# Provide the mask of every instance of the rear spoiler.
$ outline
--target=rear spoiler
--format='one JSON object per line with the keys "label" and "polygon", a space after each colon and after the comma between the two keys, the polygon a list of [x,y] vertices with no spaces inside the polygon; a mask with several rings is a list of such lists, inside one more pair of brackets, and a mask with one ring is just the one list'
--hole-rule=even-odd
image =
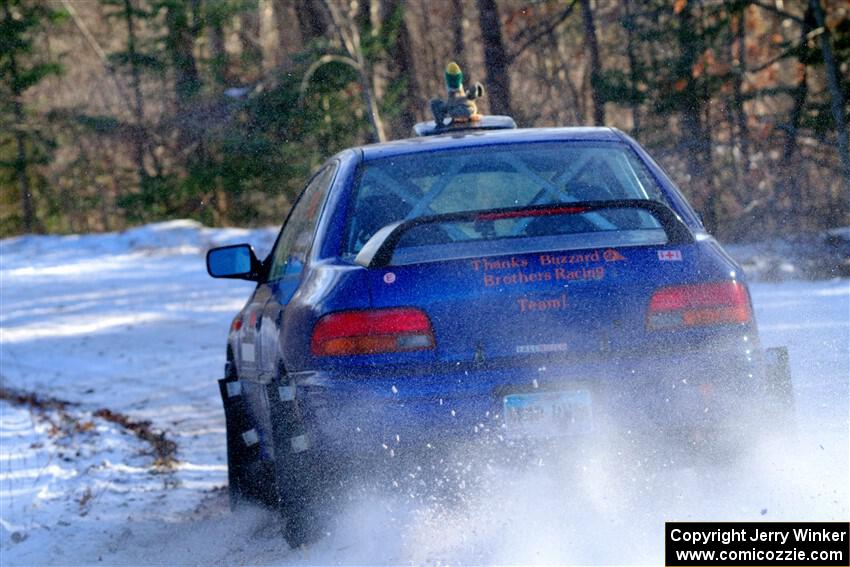
{"label": "rear spoiler", "polygon": [[669,244],[674,245],[690,244],[694,242],[694,236],[678,215],[664,203],[648,200],[605,200],[541,205],[521,207],[459,212],[418,217],[393,223],[385,226],[375,233],[356,256],[355,263],[365,267],[383,267],[389,265],[396,247],[404,234],[413,229],[422,225],[456,222],[483,222],[504,219],[590,213],[596,211],[616,209],[639,209],[649,212],[661,225],[666,234]]}

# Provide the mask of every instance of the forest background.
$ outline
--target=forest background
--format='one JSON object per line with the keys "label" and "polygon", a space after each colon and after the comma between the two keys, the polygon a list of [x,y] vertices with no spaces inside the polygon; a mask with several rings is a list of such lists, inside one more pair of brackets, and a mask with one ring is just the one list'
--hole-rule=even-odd
{"label": "forest background", "polygon": [[351,145],[408,137],[413,123],[430,118],[426,101],[444,93],[443,70],[449,59],[458,61],[468,80],[483,82],[488,93],[479,107],[487,113],[512,115],[521,126],[605,125],[620,128],[648,148],[694,203],[710,229],[727,242],[811,232],[850,224],[850,156],[847,119],[850,96],[850,2],[839,0],[0,0],[0,236],[28,233],[79,233],[117,230],[158,219],[189,218],[217,226],[280,224],[309,174],[329,155]]}

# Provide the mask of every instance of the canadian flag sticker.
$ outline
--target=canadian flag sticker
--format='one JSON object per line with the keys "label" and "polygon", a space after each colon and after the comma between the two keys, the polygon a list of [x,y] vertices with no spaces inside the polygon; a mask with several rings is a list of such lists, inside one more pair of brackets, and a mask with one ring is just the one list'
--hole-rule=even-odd
{"label": "canadian flag sticker", "polygon": [[657,252],[659,261],[682,261],[682,255],[680,250],[660,250]]}

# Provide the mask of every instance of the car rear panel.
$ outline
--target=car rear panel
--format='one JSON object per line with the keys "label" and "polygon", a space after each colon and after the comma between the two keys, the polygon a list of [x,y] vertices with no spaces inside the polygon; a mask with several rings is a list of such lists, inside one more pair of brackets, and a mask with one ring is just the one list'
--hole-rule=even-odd
{"label": "car rear panel", "polygon": [[346,357],[327,363],[348,368],[405,362],[411,364],[525,360],[544,353],[561,353],[574,357],[609,353],[644,352],[651,349],[689,348],[714,336],[728,334],[729,328],[668,331],[646,329],[647,310],[653,291],[665,286],[703,282],[732,280],[735,268],[704,243],[674,247],[657,246],[569,250],[472,258],[368,269],[372,308],[419,307],[431,318],[436,338],[435,352]]}
{"label": "car rear panel", "polygon": [[[343,452],[380,448],[381,444],[412,446],[510,438],[511,430],[504,417],[506,395],[582,391],[589,395],[595,430],[662,435],[701,428],[710,429],[729,422],[730,411],[729,398],[746,398],[754,393],[756,382],[747,380],[747,374],[755,371],[758,362],[732,341],[728,344],[715,343],[716,349],[658,353],[647,356],[638,353],[577,358],[553,354],[529,359],[527,364],[464,363],[432,365],[429,369],[398,365],[344,372],[312,371],[292,374],[299,387],[301,407],[319,444]],[[540,432],[544,438],[553,432]]]}
{"label": "car rear panel", "polygon": [[757,337],[753,323],[668,330],[647,330],[647,310],[653,291],[666,286],[734,279],[736,266],[716,250],[712,240],[681,246],[649,246],[556,251],[464,259],[367,269],[372,308],[418,307],[431,318],[437,347],[418,352],[315,358],[312,371],[298,374],[305,391],[304,408],[316,413],[317,436],[333,441],[341,430],[355,431],[366,443],[403,435],[408,439],[424,439],[451,434],[467,436],[486,430],[500,435],[504,433],[504,400],[506,395],[550,391],[582,391],[588,394],[600,420],[615,422],[622,427],[660,429],[691,427],[724,419],[722,397],[739,396],[752,388],[746,379],[757,371],[759,361],[754,358]]}

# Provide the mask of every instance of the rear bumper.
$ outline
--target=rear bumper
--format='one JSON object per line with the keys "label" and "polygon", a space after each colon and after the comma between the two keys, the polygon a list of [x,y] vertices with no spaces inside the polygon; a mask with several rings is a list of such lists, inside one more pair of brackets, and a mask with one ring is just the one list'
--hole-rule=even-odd
{"label": "rear bumper", "polygon": [[315,445],[338,453],[361,453],[365,451],[471,441],[503,440],[510,437],[504,417],[504,397],[508,394],[582,390],[589,393],[595,429],[656,435],[685,430],[723,428],[754,417],[763,383],[762,355],[760,349],[748,349],[735,344],[703,351],[657,353],[652,355],[609,356],[583,360],[540,360],[532,366],[490,366],[458,365],[418,374],[398,367],[390,372],[355,373],[303,372],[287,375],[297,388],[299,409]]}

